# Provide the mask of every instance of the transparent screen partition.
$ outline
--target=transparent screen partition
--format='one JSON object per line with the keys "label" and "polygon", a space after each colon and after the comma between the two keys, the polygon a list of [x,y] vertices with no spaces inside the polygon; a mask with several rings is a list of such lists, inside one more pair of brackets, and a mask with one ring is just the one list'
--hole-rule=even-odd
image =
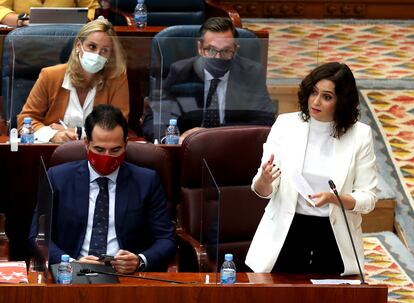
{"label": "transparent screen partition", "polygon": [[[41,76],[44,84],[41,88],[39,95],[33,95],[31,99],[35,101],[33,108],[26,116],[31,114],[36,115],[36,120],[42,120],[45,124],[60,123],[56,121],[43,121],[49,110],[61,110],[55,104],[69,99],[69,88],[63,86],[63,75],[56,86],[56,72],[51,76],[47,77],[50,73],[41,73],[42,69],[67,63],[72,54],[72,61],[78,61],[82,53],[75,45],[75,39],[81,26],[42,26],[38,25],[11,31],[5,38],[3,52],[2,79],[3,111],[8,133],[10,129],[17,126],[17,118],[26,102],[36,82]],[[141,121],[144,110],[147,106],[147,100],[159,96],[162,61],[158,53],[152,54],[152,37],[126,36],[128,32],[118,32],[118,41],[121,47],[121,51],[112,45],[108,59],[103,69],[94,74],[97,88],[95,98],[90,99],[90,102],[109,103],[125,109],[129,108],[129,126],[134,133],[141,137]],[[78,105],[86,114],[68,115],[65,111],[60,114],[61,118],[68,128],[82,126],[89,111],[85,109],[87,105]],[[114,79],[112,74],[107,74],[109,70],[122,66],[115,57],[125,57],[128,83],[117,81],[121,78]],[[79,62],[75,63],[73,76],[79,75],[83,70]],[[108,75],[108,80],[100,89],[98,80],[103,74]],[[90,47],[87,51],[87,39],[83,46],[85,51],[94,52]],[[152,97],[149,91],[153,93]]]}
{"label": "transparent screen partition", "polygon": [[161,51],[159,42],[156,38],[151,43],[151,54],[149,76],[149,95],[144,101],[144,110],[142,124],[142,129],[145,136],[149,141],[154,141],[156,138],[160,143],[163,138],[165,130],[165,125],[169,122],[163,121],[163,117],[168,115],[162,113],[169,108],[167,100],[164,105],[161,102],[162,95],[163,69],[163,55]]}
{"label": "transparent screen partition", "polygon": [[48,25],[42,26],[38,26],[19,28],[10,32],[4,39],[3,49],[2,80],[3,111],[8,129],[16,127],[17,123],[16,118],[25,103],[30,92],[39,75],[42,68],[66,62],[72,50],[73,41],[81,26],[79,25]]}
{"label": "transparent screen partition", "polygon": [[37,203],[33,219],[37,221],[37,230],[35,230],[36,236],[31,244],[33,248],[33,257],[30,270],[44,273],[44,278],[47,284],[48,283],[49,257],[49,250],[51,238],[51,234],[53,201],[53,189],[49,179],[45,165],[42,157],[40,157],[39,171],[38,188]]}
{"label": "transparent screen partition", "polygon": [[201,218],[200,238],[200,242],[204,247],[207,254],[207,259],[208,268],[200,268],[201,271],[210,272],[214,274],[210,279],[210,283],[220,283],[220,278],[219,274],[220,268],[220,264],[218,264],[219,230],[220,212],[220,191],[213,175],[208,165],[207,161],[203,158],[202,165],[202,197]]}
{"label": "transparent screen partition", "polygon": [[153,42],[152,51],[152,67],[160,68],[158,72],[151,69],[151,74],[162,78],[150,80],[154,83],[150,92],[149,112],[153,119],[144,119],[144,136],[151,141],[155,139],[161,141],[165,135],[165,130],[169,123],[170,119],[176,119],[181,134],[188,130],[198,127],[215,127],[231,125],[272,125],[277,111],[277,102],[271,99],[266,85],[267,39],[253,38],[221,39],[211,42],[207,42],[194,37],[187,38],[156,37]]}

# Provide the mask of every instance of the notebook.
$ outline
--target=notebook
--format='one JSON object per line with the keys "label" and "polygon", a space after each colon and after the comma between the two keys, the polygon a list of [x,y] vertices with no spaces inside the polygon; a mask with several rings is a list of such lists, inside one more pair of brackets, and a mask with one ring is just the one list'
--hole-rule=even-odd
{"label": "notebook", "polygon": [[87,22],[88,8],[86,7],[65,8],[51,7],[30,7],[30,16],[29,25],[34,25],[57,24],[84,24]]}
{"label": "notebook", "polygon": [[0,283],[28,283],[27,271],[26,266],[26,262],[24,261],[4,261],[0,262]]}

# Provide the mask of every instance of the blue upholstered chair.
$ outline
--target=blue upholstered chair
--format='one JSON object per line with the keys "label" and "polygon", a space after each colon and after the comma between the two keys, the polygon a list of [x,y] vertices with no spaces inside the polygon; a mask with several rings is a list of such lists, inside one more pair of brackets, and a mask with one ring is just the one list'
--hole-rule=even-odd
{"label": "blue upholstered chair", "polygon": [[[240,17],[236,10],[230,7],[213,0],[176,0],[172,1],[160,0],[145,0],[148,12],[148,18],[147,23],[151,26],[193,25],[201,25],[207,18],[215,16],[226,16],[231,18],[236,26],[241,27]],[[137,1],[135,0],[111,0],[112,5],[109,12],[109,18],[112,23],[118,25],[134,25],[133,14]]]}
{"label": "blue upholstered chair", "polygon": [[71,52],[74,39],[80,29],[81,25],[56,25],[52,26],[48,25],[40,26],[25,27],[17,28],[9,33],[4,40],[3,52],[2,81],[3,109],[6,120],[9,124],[9,127],[16,127],[16,117],[20,112],[42,68],[66,62]]}

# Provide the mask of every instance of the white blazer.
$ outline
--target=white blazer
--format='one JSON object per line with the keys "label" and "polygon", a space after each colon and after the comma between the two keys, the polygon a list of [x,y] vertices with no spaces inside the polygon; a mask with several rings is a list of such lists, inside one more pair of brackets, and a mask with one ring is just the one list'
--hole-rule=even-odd
{"label": "white blazer", "polygon": [[[254,272],[270,272],[273,268],[281,250],[294,216],[298,198],[298,194],[293,187],[289,177],[294,170],[302,172],[309,129],[309,123],[301,120],[298,112],[279,115],[270,132],[266,142],[263,147],[262,163],[269,160],[271,153],[275,156],[274,164],[281,168],[281,176],[273,182],[273,189],[271,194],[265,198],[270,199],[247,254],[245,262]],[[356,200],[355,209],[346,211],[346,213],[361,266],[363,270],[364,255],[361,224],[362,220],[361,213],[367,213],[374,209],[377,198],[375,192],[377,181],[375,159],[371,129],[368,125],[358,122],[338,139],[334,138],[334,148],[333,153],[335,166],[332,170],[335,174],[330,178],[334,181],[339,194],[349,194]],[[341,275],[359,274],[358,268],[340,206],[329,203],[329,217],[344,265],[344,271]],[[252,183],[252,191],[261,173],[261,165]]]}

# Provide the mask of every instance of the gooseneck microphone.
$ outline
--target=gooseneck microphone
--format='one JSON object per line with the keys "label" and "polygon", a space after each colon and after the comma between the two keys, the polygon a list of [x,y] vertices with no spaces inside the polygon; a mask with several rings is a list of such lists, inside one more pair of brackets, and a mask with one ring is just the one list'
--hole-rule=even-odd
{"label": "gooseneck microphone", "polygon": [[331,189],[337,198],[339,202],[342,211],[346,224],[347,229],[351,242],[355,258],[358,266],[361,282],[361,284],[367,284],[365,281],[358,257],[355,247],[351,232],[350,230],[348,221],[346,215],[343,203],[336,189],[336,187],[333,181],[329,179],[329,185]]}

